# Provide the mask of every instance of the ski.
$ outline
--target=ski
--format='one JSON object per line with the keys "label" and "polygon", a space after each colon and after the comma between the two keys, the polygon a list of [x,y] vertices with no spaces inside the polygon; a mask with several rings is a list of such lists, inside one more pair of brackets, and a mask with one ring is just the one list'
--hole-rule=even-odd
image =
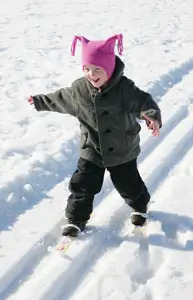
{"label": "ski", "polygon": [[50,246],[47,248],[49,253],[50,251],[51,253],[55,252],[61,254],[65,254],[71,245],[75,240],[76,239],[75,237],[71,237],[65,236],[66,237],[61,237],[55,246]]}
{"label": "ski", "polygon": [[69,237],[65,236],[67,237],[62,237],[56,246],[56,250],[61,253],[65,253],[69,248],[73,242],[76,238],[74,237]]}
{"label": "ski", "polygon": [[146,231],[147,228],[145,227],[148,225],[143,225],[145,226],[133,226],[131,232],[131,234],[139,237],[142,236],[146,236],[147,232]]}

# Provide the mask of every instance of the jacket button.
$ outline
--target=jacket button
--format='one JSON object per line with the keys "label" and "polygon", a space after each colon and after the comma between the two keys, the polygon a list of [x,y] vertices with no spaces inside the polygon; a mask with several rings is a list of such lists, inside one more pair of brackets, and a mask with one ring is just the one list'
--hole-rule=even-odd
{"label": "jacket button", "polygon": [[104,111],[103,114],[104,115],[108,115],[110,113],[108,111]]}
{"label": "jacket button", "polygon": [[101,95],[100,99],[101,101],[105,99],[106,95],[104,94],[102,95]]}
{"label": "jacket button", "polygon": [[103,132],[108,133],[112,132],[111,131],[110,129],[107,129]]}
{"label": "jacket button", "polygon": [[112,152],[114,149],[114,147],[109,147],[108,151],[109,149],[109,152]]}

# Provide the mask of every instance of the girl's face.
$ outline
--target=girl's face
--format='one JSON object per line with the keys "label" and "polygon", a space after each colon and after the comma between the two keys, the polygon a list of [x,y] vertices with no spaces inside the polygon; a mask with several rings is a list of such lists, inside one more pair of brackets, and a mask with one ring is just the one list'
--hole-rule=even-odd
{"label": "girl's face", "polygon": [[87,79],[94,87],[99,88],[103,86],[108,80],[107,74],[105,70],[102,68],[98,66],[92,64],[88,64],[83,67],[84,75]]}

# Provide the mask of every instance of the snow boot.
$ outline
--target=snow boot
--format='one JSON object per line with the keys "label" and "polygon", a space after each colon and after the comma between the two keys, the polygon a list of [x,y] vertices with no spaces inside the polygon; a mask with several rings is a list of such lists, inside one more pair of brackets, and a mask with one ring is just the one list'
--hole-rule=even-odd
{"label": "snow boot", "polygon": [[132,212],[131,215],[131,223],[135,226],[143,226],[145,223],[148,217],[149,216],[145,213],[134,211],[136,212]]}
{"label": "snow boot", "polygon": [[86,222],[82,221],[78,221],[68,220],[68,222],[65,226],[64,224],[62,235],[65,236],[69,236],[74,237],[78,236],[79,233],[84,230],[86,226]]}

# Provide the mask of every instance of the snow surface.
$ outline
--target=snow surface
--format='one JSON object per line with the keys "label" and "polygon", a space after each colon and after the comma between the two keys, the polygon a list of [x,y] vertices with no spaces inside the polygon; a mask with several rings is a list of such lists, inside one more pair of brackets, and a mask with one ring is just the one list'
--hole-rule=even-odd
{"label": "snow surface", "polygon": [[[85,0],[18,0],[0,0],[0,136],[1,140],[0,161],[0,300],[52,300],[63,299],[80,300],[84,299],[101,300],[170,300],[192,299],[193,283],[193,208],[192,192],[193,172],[192,160],[193,154],[193,33],[192,0],[137,0],[101,0],[97,1]],[[124,33],[124,54],[123,59],[126,65],[125,74],[134,80],[138,86],[150,92],[157,100],[162,111],[164,124],[159,138],[154,138],[142,123],[141,142],[142,152],[138,160],[140,171],[152,195],[150,209],[150,220],[146,229],[146,237],[131,236],[131,227],[129,221],[130,209],[115,191],[107,173],[102,191],[96,196],[94,213],[88,225],[88,232],[73,243],[64,257],[47,250],[55,246],[60,236],[60,227],[64,222],[63,214],[68,194],[68,183],[79,156],[79,125],[76,119],[70,116],[55,113],[37,112],[28,105],[27,100],[30,94],[49,93],[69,84],[82,75],[80,64],[80,46],[77,47],[76,58],[70,56],[71,41],[74,34],[83,35],[91,39],[104,39],[116,33]]]}

